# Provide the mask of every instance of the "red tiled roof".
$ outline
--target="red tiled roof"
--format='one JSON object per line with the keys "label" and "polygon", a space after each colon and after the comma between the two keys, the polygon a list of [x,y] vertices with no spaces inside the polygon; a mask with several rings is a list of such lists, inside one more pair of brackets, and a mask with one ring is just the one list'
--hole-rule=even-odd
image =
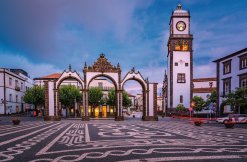
{"label": "red tiled roof", "polygon": [[195,78],[194,77],[193,82],[199,82],[212,81],[217,81],[217,78],[215,77],[211,77],[209,78]]}
{"label": "red tiled roof", "polygon": [[215,88],[193,88],[193,93],[210,93],[215,90],[217,89]]}
{"label": "red tiled roof", "polygon": [[130,94],[127,95],[130,97],[136,97],[134,95]]}
{"label": "red tiled roof", "polygon": [[58,79],[61,75],[61,73],[54,73],[52,74],[38,78],[33,79],[35,80],[44,79]]}

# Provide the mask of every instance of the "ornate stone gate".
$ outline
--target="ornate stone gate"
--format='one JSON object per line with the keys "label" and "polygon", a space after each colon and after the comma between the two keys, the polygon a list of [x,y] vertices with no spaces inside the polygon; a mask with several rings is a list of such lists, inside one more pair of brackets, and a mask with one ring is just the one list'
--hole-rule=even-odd
{"label": "ornate stone gate", "polygon": [[141,85],[143,93],[143,115],[142,120],[158,120],[157,113],[157,83],[151,83],[146,79],[143,78],[139,71],[135,71],[134,68],[127,73],[123,79],[121,79],[121,70],[120,65],[114,66],[108,61],[104,54],[101,54],[95,63],[91,66],[87,66],[86,61],[83,70],[84,75],[83,80],[80,76],[76,71],[72,71],[71,65],[67,71],[66,69],[58,79],[48,80],[44,81],[45,93],[45,115],[44,120],[60,120],[61,105],[59,101],[59,92],[58,94],[59,87],[64,80],[69,79],[73,79],[80,83],[81,87],[80,91],[82,92],[83,100],[82,98],[83,104],[83,113],[81,114],[82,120],[90,120],[88,113],[89,104],[88,101],[88,92],[90,84],[95,78],[100,77],[105,77],[112,81],[115,87],[116,101],[116,111],[115,120],[118,121],[124,120],[123,114],[122,99],[123,87],[126,81],[133,80],[137,81]]}

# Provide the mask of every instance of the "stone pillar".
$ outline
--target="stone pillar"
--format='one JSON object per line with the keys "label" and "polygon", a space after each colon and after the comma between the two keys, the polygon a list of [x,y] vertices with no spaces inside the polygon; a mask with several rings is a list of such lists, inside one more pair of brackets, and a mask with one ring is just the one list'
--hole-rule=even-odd
{"label": "stone pillar", "polygon": [[117,112],[116,110],[115,122],[116,121],[120,121],[124,120],[124,118],[122,112],[122,92],[124,91],[120,90],[117,90],[116,94],[117,98],[116,96],[117,99],[116,104],[117,102],[116,107]]}
{"label": "stone pillar", "polygon": [[90,119],[90,117],[88,115],[88,90],[83,90],[83,104],[84,112],[83,110],[82,120],[85,121],[89,121]]}
{"label": "stone pillar", "polygon": [[54,81],[46,81],[45,84],[45,113],[44,120],[47,121],[57,121],[62,119],[60,118],[62,117],[58,116],[57,110],[56,106],[57,108],[57,91],[55,89],[55,85]]}
{"label": "stone pillar", "polygon": [[147,96],[146,100],[147,104],[146,103],[147,107],[147,111],[145,112],[147,112],[146,116],[143,117],[143,120],[146,121],[156,121],[158,120],[157,111],[157,83],[148,83],[148,91],[146,92]]}
{"label": "stone pillar", "polygon": [[44,113],[44,117],[50,116],[49,115],[49,96],[48,85],[48,81],[44,81],[44,84],[45,98]]}

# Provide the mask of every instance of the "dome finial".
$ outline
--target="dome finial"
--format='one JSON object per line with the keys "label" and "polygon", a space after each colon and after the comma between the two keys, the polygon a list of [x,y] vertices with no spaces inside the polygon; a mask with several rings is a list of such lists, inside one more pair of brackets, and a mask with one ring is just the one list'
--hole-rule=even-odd
{"label": "dome finial", "polygon": [[178,2],[177,9],[177,10],[181,10],[182,9],[182,5],[179,3]]}

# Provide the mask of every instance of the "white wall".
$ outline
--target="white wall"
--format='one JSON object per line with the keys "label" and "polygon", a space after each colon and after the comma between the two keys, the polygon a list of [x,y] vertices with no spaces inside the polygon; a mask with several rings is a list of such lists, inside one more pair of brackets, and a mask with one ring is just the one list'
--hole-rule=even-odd
{"label": "white wall", "polygon": [[158,95],[157,100],[157,109],[158,111],[162,111],[162,97],[159,97]]}
{"label": "white wall", "polygon": [[48,82],[48,86],[49,98],[49,116],[54,116],[54,105],[55,107],[54,102],[54,82]]}
{"label": "white wall", "polygon": [[203,82],[193,82],[194,86],[194,88],[210,88],[210,87],[209,83],[212,82],[213,82],[213,86],[212,87],[216,88],[217,84],[217,82],[215,81],[205,81]]}
{"label": "white wall", "polygon": [[[191,81],[190,76],[191,78],[190,69],[190,52],[182,51],[174,51],[173,54],[173,107],[175,107],[179,104],[183,104],[186,108],[189,108],[190,106],[190,85]],[[186,81],[185,83],[177,83],[177,74],[180,73],[185,73],[185,77]],[[183,97],[183,103],[180,103],[180,95],[184,96]],[[175,66],[175,62],[178,62],[178,66]],[[188,63],[188,65],[186,68],[185,63]]]}
{"label": "white wall", "polygon": [[149,84],[149,116],[153,116],[154,114],[153,109],[154,111],[154,105],[153,104],[154,100],[153,102],[154,96],[154,84]]}

